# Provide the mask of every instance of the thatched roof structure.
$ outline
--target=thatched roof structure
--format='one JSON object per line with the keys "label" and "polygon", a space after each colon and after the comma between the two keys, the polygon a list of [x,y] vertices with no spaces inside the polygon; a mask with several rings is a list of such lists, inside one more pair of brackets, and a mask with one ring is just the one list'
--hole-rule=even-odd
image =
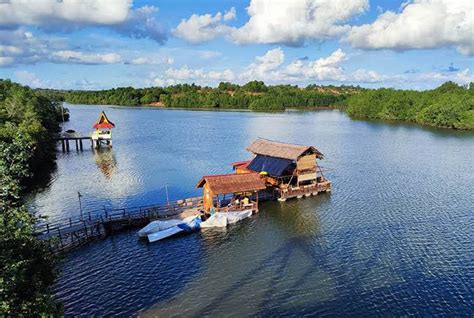
{"label": "thatched roof structure", "polygon": [[201,188],[207,183],[210,190],[215,194],[222,194],[242,192],[264,190],[266,187],[264,179],[258,174],[254,173],[246,173],[242,174],[233,174],[217,175],[203,176],[199,181],[196,186],[197,188]]}
{"label": "thatched roof structure", "polygon": [[310,146],[283,143],[260,138],[253,142],[247,149],[249,151],[257,155],[260,155],[274,157],[292,160],[297,160],[300,156],[308,154],[316,154],[316,158],[322,159],[324,155],[315,148],[316,147]]}

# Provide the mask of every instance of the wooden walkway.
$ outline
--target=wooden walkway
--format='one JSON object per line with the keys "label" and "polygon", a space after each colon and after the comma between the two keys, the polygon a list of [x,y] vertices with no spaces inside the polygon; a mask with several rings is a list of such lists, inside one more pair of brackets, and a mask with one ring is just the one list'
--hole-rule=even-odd
{"label": "wooden walkway", "polygon": [[69,141],[74,141],[75,143],[76,151],[82,151],[83,149],[83,140],[87,140],[91,141],[91,147],[93,146],[92,139],[90,136],[83,136],[76,132],[72,132],[70,133],[66,132],[62,132],[56,140],[61,141],[62,151],[65,152],[69,152],[70,148]]}
{"label": "wooden walkway", "polygon": [[39,222],[37,226],[37,236],[41,239],[49,239],[52,249],[58,252],[66,252],[87,244],[92,241],[104,238],[116,232],[132,228],[141,227],[156,219],[165,219],[176,215],[190,209],[199,207],[202,203],[202,197],[194,197],[169,203],[118,209],[106,210],[94,214],[90,213],[83,217],[74,219],[70,218],[57,220],[53,222]]}
{"label": "wooden walkway", "polygon": [[291,186],[288,188],[279,190],[280,194],[279,201],[285,201],[292,198],[302,198],[303,196],[307,197],[312,195],[316,195],[321,192],[331,192],[331,182],[325,181],[326,182],[321,182],[309,185],[299,186],[300,187],[295,186]]}

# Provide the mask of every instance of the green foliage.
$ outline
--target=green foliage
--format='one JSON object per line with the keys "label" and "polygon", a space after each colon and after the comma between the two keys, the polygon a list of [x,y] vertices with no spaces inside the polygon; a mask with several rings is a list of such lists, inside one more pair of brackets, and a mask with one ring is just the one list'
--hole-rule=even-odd
{"label": "green foliage", "polygon": [[266,96],[261,98],[257,99],[252,102],[251,103],[249,107],[251,110],[258,111],[283,111],[285,108],[279,99],[273,96]]}
{"label": "green foliage", "polygon": [[417,91],[386,89],[366,90],[351,96],[348,101],[347,113],[351,116],[357,118],[363,118],[387,120],[398,120],[414,122],[425,125],[440,127],[460,129],[474,129],[474,93],[472,82],[469,88],[460,86],[452,82],[448,82],[435,89],[430,91]]}
{"label": "green foliage", "polygon": [[247,92],[259,93],[266,92],[268,89],[266,85],[265,85],[263,81],[258,81],[254,80],[249,82],[242,87],[243,90]]}
{"label": "green foliage", "polygon": [[[134,106],[151,104],[158,101],[169,107],[192,108],[253,109],[263,111],[282,110],[282,106],[296,108],[333,107],[343,107],[348,96],[357,92],[360,88],[345,86],[338,87],[332,86],[325,87],[313,85],[303,89],[296,86],[287,85],[267,86],[261,81],[252,81],[242,86],[222,81],[217,88],[202,87],[194,84],[180,84],[163,88],[157,87],[137,89],[129,87],[98,91],[69,91],[59,92],[67,102],[79,104],[109,104]],[[54,94],[48,90],[49,95]]]}
{"label": "green foliage", "polygon": [[54,140],[52,135],[59,130],[58,122],[60,109],[58,103],[31,89],[6,81],[0,81],[0,240],[0,316],[59,316],[62,308],[52,298],[51,287],[57,274],[58,259],[51,251],[48,242],[38,240],[34,233],[35,217],[27,210],[22,199],[23,188],[38,169],[54,159]]}

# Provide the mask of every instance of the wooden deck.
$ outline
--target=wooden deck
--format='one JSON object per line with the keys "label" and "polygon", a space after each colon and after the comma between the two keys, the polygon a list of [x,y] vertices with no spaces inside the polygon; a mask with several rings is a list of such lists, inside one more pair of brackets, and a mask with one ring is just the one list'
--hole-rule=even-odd
{"label": "wooden deck", "polygon": [[61,143],[63,153],[64,152],[69,152],[70,150],[70,146],[69,141],[71,141],[75,142],[76,151],[82,151],[83,149],[83,140],[89,140],[91,143],[91,148],[92,146],[92,138],[89,136],[85,136],[78,134],[80,133],[74,132],[75,133],[62,132],[56,140],[60,141]]}
{"label": "wooden deck", "polygon": [[88,136],[80,135],[79,133],[75,132],[70,133],[66,132],[62,132],[56,139],[56,140],[61,142],[62,150],[64,152],[70,152],[70,141],[75,143],[76,152],[83,151],[84,147],[83,145],[83,141],[86,140],[90,141],[91,148],[101,148],[103,145],[112,147],[112,140],[111,135],[96,135]]}
{"label": "wooden deck", "polygon": [[307,196],[316,195],[321,192],[331,192],[331,181],[326,181],[322,182],[296,187],[298,186],[291,186],[286,189],[280,189],[280,195],[278,199],[280,201],[285,201],[292,198],[301,198],[304,196],[309,197]]}

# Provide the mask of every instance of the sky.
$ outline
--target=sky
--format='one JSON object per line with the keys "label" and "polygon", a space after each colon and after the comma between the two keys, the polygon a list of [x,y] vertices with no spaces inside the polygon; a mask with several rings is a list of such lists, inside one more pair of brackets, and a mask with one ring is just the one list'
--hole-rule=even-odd
{"label": "sky", "polygon": [[251,80],[263,80],[266,84],[319,85],[358,85],[366,87],[387,87],[417,89],[431,89],[449,80],[464,85],[474,81],[474,0],[464,0],[217,0],[0,0],[0,78],[7,79],[33,87],[67,89],[104,89],[122,86],[142,87],[163,86],[185,83],[214,86],[223,81],[245,83]]}

